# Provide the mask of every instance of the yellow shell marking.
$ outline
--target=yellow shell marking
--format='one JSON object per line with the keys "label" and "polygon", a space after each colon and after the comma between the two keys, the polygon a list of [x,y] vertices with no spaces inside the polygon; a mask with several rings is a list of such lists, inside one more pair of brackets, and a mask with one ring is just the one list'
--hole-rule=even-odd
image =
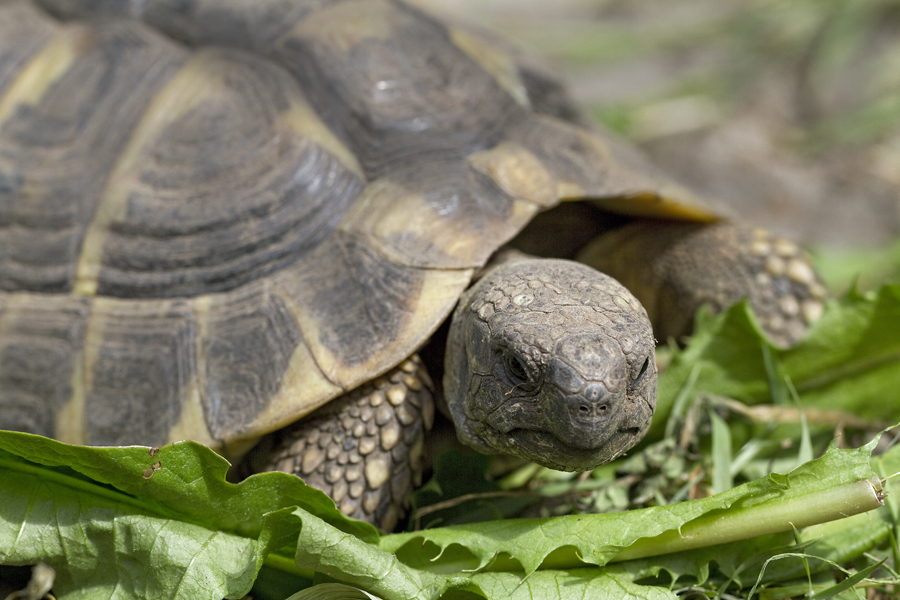
{"label": "yellow shell marking", "polygon": [[[71,379],[72,393],[70,401],[61,409],[57,418],[57,426],[55,438],[66,443],[77,444],[83,444],[87,442],[86,435],[86,416],[85,412],[87,392],[92,388],[94,368],[99,357],[99,353],[103,336],[102,325],[102,319],[88,318],[85,327],[84,339],[82,349],[76,358]],[[102,309],[111,300],[103,298],[95,298],[92,302],[92,313]]]}
{"label": "yellow shell marking", "polygon": [[499,86],[504,90],[520,105],[526,108],[530,108],[530,103],[526,89],[519,76],[517,66],[509,53],[489,44],[486,40],[481,39],[462,29],[450,27],[449,32],[451,41],[483,69],[492,76]]}
{"label": "yellow shell marking", "polygon": [[369,237],[374,245],[391,260],[400,264],[406,264],[405,256],[390,256],[390,250],[380,245],[379,240],[388,240],[395,236],[415,232],[421,236],[427,236],[432,244],[450,256],[466,256],[481,243],[475,232],[458,230],[449,225],[437,229],[435,224],[441,222],[440,217],[424,198],[387,179],[379,179],[369,184],[344,216],[339,226],[340,230]]}
{"label": "yellow shell marking", "polygon": [[323,43],[332,51],[342,53],[350,50],[366,39],[389,40],[394,33],[396,28],[406,18],[390,4],[382,0],[356,0],[342,3],[335,6],[320,10],[298,23],[288,35]]}
{"label": "yellow shell marking", "polygon": [[297,99],[291,103],[290,108],[281,115],[282,120],[295,131],[323,148],[338,159],[348,169],[364,180],[365,176],[363,170],[354,154],[338,139],[305,101]]}
{"label": "yellow shell marking", "polygon": [[573,182],[559,182],[556,192],[560,200],[564,201],[567,200],[583,200],[586,196],[586,190],[580,185]]}
{"label": "yellow shell marking", "polygon": [[472,154],[467,159],[473,167],[491,177],[503,191],[515,198],[523,199],[541,206],[551,206],[558,200],[557,183],[538,158],[521,146],[508,142],[503,142],[491,149]]}
{"label": "yellow shell marking", "polygon": [[703,207],[694,195],[679,186],[664,186],[657,192],[647,192],[600,199],[592,199],[593,203],[604,209],[634,216],[643,216],[664,217],[695,222],[705,222],[709,223],[717,221],[721,218]]}
{"label": "yellow shell marking", "polygon": [[441,217],[423,195],[411,192],[400,185],[387,179],[379,179],[369,184],[344,216],[338,227],[342,231],[367,237],[373,246],[389,260],[398,264],[410,264],[410,258],[394,251],[389,244],[385,245],[381,241],[415,233],[446,255],[455,259],[462,266],[481,266],[477,258],[485,242],[478,232],[458,222]]}
{"label": "yellow shell marking", "polygon": [[11,85],[4,97],[0,99],[0,127],[11,116],[19,105],[36,105],[53,83],[65,74],[75,60],[91,42],[92,36],[86,28],[75,25],[68,25],[61,30],[40,52],[33,57]]}
{"label": "yellow shell marking", "polygon": [[221,442],[213,438],[206,427],[205,415],[201,399],[195,371],[188,386],[188,393],[181,410],[179,419],[169,432],[169,443],[184,440],[193,440],[219,451]]}
{"label": "yellow shell marking", "polygon": [[60,410],[57,416],[55,433],[54,438],[65,443],[74,444],[82,444],[86,442],[84,417],[84,412],[86,400],[85,373],[84,365],[85,357],[83,351],[75,354],[73,358],[74,367],[70,379],[71,393],[70,400]]}

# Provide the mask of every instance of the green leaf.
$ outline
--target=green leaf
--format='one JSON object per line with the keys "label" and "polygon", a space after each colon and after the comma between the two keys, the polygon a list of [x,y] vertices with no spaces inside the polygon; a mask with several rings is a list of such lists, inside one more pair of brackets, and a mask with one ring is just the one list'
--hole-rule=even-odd
{"label": "green leaf", "polygon": [[66,467],[94,481],[108,484],[124,493],[140,498],[141,505],[152,506],[157,511],[218,529],[255,537],[261,529],[264,513],[290,506],[299,506],[344,530],[372,542],[378,539],[377,531],[371,525],[348,519],[335,509],[333,501],[322,492],[306,485],[299,478],[282,473],[264,473],[255,475],[236,485],[226,482],[226,474],[230,465],[226,460],[202,444],[186,441],[151,449],[139,446],[125,447],[87,447],[75,446],[24,433],[0,431],[0,449],[31,462],[50,467]]}
{"label": "green leaf", "polygon": [[44,561],[56,570],[55,595],[62,598],[89,590],[89,597],[157,598],[207,598],[240,597],[248,592],[268,553],[295,542],[302,523],[293,515],[297,505],[310,507],[343,529],[370,539],[377,538],[372,527],[343,518],[325,495],[304,485],[295,477],[280,473],[260,474],[236,485],[224,481],[228,463],[205,446],[186,441],[153,451],[147,448],[81,448],[28,434],[0,431],[0,564],[24,565]]}
{"label": "green leaf", "polygon": [[290,596],[286,600],[382,600],[374,596],[356,588],[342,584],[332,583],[325,583],[314,586]]}
{"label": "green leaf", "polygon": [[299,568],[314,570],[334,579],[363,589],[385,600],[403,600],[436,598],[450,588],[470,585],[468,576],[447,577],[415,569],[401,563],[394,554],[382,550],[355,537],[340,531],[302,509],[297,509],[294,514],[302,520],[303,526],[298,540],[295,561]]}
{"label": "green leaf", "polygon": [[[830,572],[831,564],[847,564],[883,542],[893,530],[893,521],[889,505],[876,510],[804,528],[797,539],[792,531],[746,539],[735,542],[608,565],[604,571],[626,573],[636,581],[656,577],[665,572],[670,576],[670,587],[685,585],[683,577],[697,584],[709,583],[710,565],[714,565],[719,574],[742,589],[748,589],[758,581],[766,585],[785,581],[796,582],[802,592],[808,588],[800,583],[806,581],[808,564],[813,574]],[[895,447],[887,453],[871,460],[881,476],[900,471],[900,447]],[[763,564],[775,555],[804,553],[808,557],[805,563],[798,555],[769,562],[761,579],[759,574]],[[900,490],[896,489],[900,483],[891,479],[885,482],[889,502]]]}
{"label": "green leaf", "polygon": [[549,570],[536,572],[526,577],[522,574],[506,573],[480,573],[473,576],[472,581],[478,585],[488,598],[502,598],[512,600],[532,600],[546,598],[557,598],[561,600],[583,600],[587,598],[594,600],[673,600],[678,597],[671,591],[663,587],[634,583],[634,576],[630,573],[618,570],[603,570],[594,568],[563,571]]}
{"label": "green leaf", "polygon": [[604,565],[610,562],[722,543],[809,525],[880,507],[880,483],[867,463],[871,445],[859,450],[838,450],[832,447],[822,458],[802,466],[785,476],[764,478],[710,497],[688,502],[611,514],[566,516],[549,519],[524,519],[456,526],[382,537],[380,546],[419,568],[437,570],[466,569],[522,570],[529,575],[539,568],[573,568],[587,564]]}
{"label": "green leaf", "polygon": [[269,513],[258,537],[254,539],[177,520],[145,510],[128,498],[115,498],[113,494],[73,494],[62,477],[45,478],[38,472],[9,468],[9,460],[0,473],[0,488],[4,489],[0,517],[0,562],[8,564],[31,564],[40,560],[52,566],[58,574],[54,588],[57,597],[64,598],[81,590],[89,592],[89,597],[162,598],[206,598],[239,597],[248,592],[265,555],[270,551],[290,541],[291,530],[284,521],[284,514]]}

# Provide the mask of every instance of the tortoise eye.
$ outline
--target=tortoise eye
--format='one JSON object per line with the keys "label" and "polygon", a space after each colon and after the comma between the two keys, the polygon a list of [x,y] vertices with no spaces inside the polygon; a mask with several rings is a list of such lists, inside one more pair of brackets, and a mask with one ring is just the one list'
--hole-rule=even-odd
{"label": "tortoise eye", "polygon": [[528,380],[528,374],[526,366],[523,360],[517,356],[510,354],[506,356],[505,363],[507,372],[514,384],[518,384],[523,383]]}
{"label": "tortoise eye", "polygon": [[648,371],[650,358],[648,356],[645,360],[638,374],[629,386],[632,388],[636,387],[643,379]]}

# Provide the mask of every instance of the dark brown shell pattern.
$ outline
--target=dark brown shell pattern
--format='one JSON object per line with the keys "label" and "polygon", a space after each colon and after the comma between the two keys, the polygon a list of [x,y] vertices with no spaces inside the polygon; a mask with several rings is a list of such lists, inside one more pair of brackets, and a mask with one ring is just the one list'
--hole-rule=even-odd
{"label": "dark brown shell pattern", "polygon": [[477,268],[535,214],[565,198],[663,199],[659,182],[607,137],[576,122],[556,83],[485,34],[445,24],[400,1],[382,0],[247,2],[214,0],[121,2],[0,0],[0,427],[28,430],[72,443],[156,445],[188,437],[220,448],[242,445],[303,415],[392,367],[414,352],[446,317]]}

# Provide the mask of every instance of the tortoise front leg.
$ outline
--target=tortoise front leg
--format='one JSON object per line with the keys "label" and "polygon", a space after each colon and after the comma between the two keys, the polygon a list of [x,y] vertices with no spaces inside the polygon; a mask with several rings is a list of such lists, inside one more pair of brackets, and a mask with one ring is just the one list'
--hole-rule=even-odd
{"label": "tortoise front leg", "polygon": [[795,344],[805,333],[810,323],[821,315],[827,292],[805,253],[794,243],[777,237],[764,230],[725,222],[710,225],[690,223],[638,221],[595,239],[579,254],[578,259],[616,278],[633,292],[648,311],[657,337],[661,340],[691,333],[695,311],[703,304],[708,304],[715,313],[747,297],[763,328],[774,342],[785,345]]}
{"label": "tortoise front leg", "polygon": [[344,514],[391,531],[407,508],[412,490],[421,484],[425,432],[431,429],[434,415],[433,386],[418,356],[414,355],[389,372],[331,401],[317,411],[289,426],[264,438],[245,460],[245,469],[254,472],[278,470],[298,475],[308,484],[326,492]]}

